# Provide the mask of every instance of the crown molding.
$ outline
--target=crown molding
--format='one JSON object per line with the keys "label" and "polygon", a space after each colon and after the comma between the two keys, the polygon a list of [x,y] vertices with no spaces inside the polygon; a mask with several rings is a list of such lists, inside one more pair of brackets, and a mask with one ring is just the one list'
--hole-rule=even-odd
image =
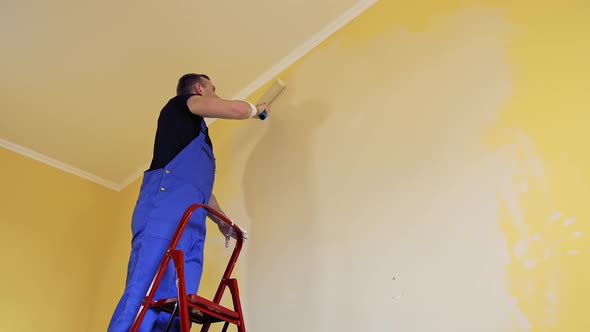
{"label": "crown molding", "polygon": [[120,190],[124,189],[143,175],[143,174],[150,166],[150,162],[146,162],[144,165],[137,169],[137,170],[126,177],[119,183]]}
{"label": "crown molding", "polygon": [[264,73],[258,77],[252,82],[237,93],[233,98],[236,99],[244,99],[246,98],[304,56],[347,24],[360,15],[377,2],[379,0],[361,0],[342,14],[337,18],[311,37]]}
{"label": "crown molding", "polygon": [[35,151],[0,138],[0,146],[6,149],[43,163],[47,165],[77,176],[108,188],[119,192],[121,189],[120,185],[116,183],[80,169]]}

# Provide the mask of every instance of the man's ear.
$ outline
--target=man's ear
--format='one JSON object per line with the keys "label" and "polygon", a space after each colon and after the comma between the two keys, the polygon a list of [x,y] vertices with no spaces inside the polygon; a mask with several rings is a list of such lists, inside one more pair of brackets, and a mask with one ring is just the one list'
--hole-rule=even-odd
{"label": "man's ear", "polygon": [[195,83],[194,88],[195,92],[200,95],[204,94],[203,93],[203,86],[199,83]]}

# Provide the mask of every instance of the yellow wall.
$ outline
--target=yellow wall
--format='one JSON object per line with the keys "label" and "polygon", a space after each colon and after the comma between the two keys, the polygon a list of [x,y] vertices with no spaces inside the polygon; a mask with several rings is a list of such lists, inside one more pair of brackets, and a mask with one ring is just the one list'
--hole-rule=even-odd
{"label": "yellow wall", "polygon": [[86,331],[97,294],[95,286],[100,279],[102,256],[103,250],[110,245],[106,236],[115,216],[112,207],[117,205],[115,192],[93,183],[60,171],[4,149],[0,149],[0,161],[2,165],[1,179],[4,189],[0,193],[1,208],[0,213],[1,229],[0,234],[2,270],[1,285],[2,295],[0,331]]}
{"label": "yellow wall", "polygon": [[588,215],[590,158],[584,143],[590,139],[586,126],[589,103],[584,82],[588,76],[590,8],[585,1],[448,1],[380,2],[279,76],[289,85],[275,106],[273,117],[266,122],[239,123],[218,121],[213,127],[220,164],[225,166],[216,186],[223,188],[222,201],[251,232],[247,258],[246,302],[251,330],[300,331],[303,321],[307,331],[401,330],[406,331],[584,331],[590,329],[590,320],[582,311],[588,307]]}
{"label": "yellow wall", "polygon": [[590,305],[590,287],[587,282],[590,277],[590,243],[587,238],[590,233],[590,155],[585,143],[590,140],[590,133],[586,126],[590,121],[590,114],[586,111],[590,105],[586,86],[590,72],[590,40],[586,37],[590,31],[590,7],[586,1],[542,1],[525,6],[515,6],[506,11],[506,17],[514,24],[516,32],[511,42],[508,55],[513,77],[513,94],[503,109],[500,117],[490,129],[487,136],[490,148],[497,153],[502,167],[510,174],[500,186],[499,199],[502,204],[501,225],[509,245],[512,261],[507,265],[508,293],[519,300],[519,307],[530,322],[533,331],[590,331],[590,317],[584,312]]}
{"label": "yellow wall", "polygon": [[95,285],[97,293],[94,299],[95,305],[88,327],[88,332],[105,332],[113,312],[124,289],[126,277],[127,265],[131,248],[131,218],[134,206],[137,199],[141,183],[141,179],[139,179],[117,194],[117,198],[118,204],[114,209],[115,218],[108,235],[109,241],[109,245],[104,252],[105,260],[101,262],[101,269],[100,278]]}
{"label": "yellow wall", "polygon": [[[1,307],[0,331],[97,331],[105,331],[115,306],[123,290],[131,241],[130,224],[132,212],[138,193],[141,178],[120,192],[116,192],[4,149],[0,149],[0,160],[3,166],[2,179],[5,189],[0,194],[0,199],[3,203],[0,210],[2,261],[4,265],[1,290],[6,302]],[[204,274],[200,293],[212,298],[223,269],[229,257],[229,251],[223,248],[223,238],[210,221],[209,228],[211,234],[206,243],[207,256],[205,263],[207,269]],[[224,304],[229,305],[226,298]]]}

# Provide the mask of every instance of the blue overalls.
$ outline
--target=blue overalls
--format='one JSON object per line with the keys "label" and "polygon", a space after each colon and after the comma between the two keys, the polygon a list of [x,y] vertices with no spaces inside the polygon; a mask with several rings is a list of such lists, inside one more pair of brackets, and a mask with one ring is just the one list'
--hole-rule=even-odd
{"label": "blue overalls", "polygon": [[[212,148],[204,141],[208,130],[204,119],[201,123],[201,133],[164,168],[145,172],[137,202],[132,216],[132,229],[133,237],[125,290],[115,310],[108,329],[109,332],[128,332],[150,285],[177,226],[186,208],[195,203],[207,204],[211,196],[215,175],[215,160]],[[177,248],[184,251],[187,294],[196,294],[200,282],[203,265],[203,250],[206,232],[206,210],[198,209],[193,214],[180,240]],[[171,315],[149,309],[143,321],[139,331],[164,331]],[[154,300],[177,296],[175,272],[171,261],[155,295]],[[178,318],[170,330],[179,331]]]}

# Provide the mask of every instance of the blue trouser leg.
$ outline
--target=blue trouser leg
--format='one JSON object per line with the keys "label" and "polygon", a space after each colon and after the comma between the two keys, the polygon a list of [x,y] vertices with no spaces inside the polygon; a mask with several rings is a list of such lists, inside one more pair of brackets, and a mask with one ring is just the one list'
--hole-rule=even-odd
{"label": "blue trouser leg", "polygon": [[[186,290],[188,294],[196,294],[200,283],[202,269],[203,267],[203,254],[204,238],[199,238],[194,241],[192,248],[184,251]],[[156,293],[156,298],[163,298],[176,296],[177,292],[176,280],[174,272],[170,273],[174,267],[172,262],[169,267],[165,278],[166,282],[162,282],[160,287]],[[155,321],[153,331],[164,331],[170,319],[170,315],[166,313],[159,313]],[[179,319],[176,317],[169,331],[180,331]]]}
{"label": "blue trouser leg", "polygon": [[[156,238],[142,238],[134,238],[129,265],[125,290],[121,299],[118,304],[108,329],[108,332],[119,332],[128,331],[136,315],[142,300],[147,292],[157,268],[169,242],[165,240]],[[147,326],[150,325],[150,316],[146,315],[143,325]]]}
{"label": "blue trouser leg", "polygon": [[[142,300],[146,294],[166,250],[169,245],[170,240],[146,236],[140,236],[134,240],[129,265],[126,286],[123,296],[119,302],[108,330],[110,332],[128,331],[136,315]],[[204,232],[184,233],[176,249],[183,250],[185,258],[185,273],[187,293],[196,294],[202,273],[203,259]],[[176,275],[174,267],[171,260],[153,299],[159,299],[177,296]],[[139,331],[164,331],[170,318],[170,314],[150,309],[144,318]],[[179,331],[178,318],[169,331]]]}

